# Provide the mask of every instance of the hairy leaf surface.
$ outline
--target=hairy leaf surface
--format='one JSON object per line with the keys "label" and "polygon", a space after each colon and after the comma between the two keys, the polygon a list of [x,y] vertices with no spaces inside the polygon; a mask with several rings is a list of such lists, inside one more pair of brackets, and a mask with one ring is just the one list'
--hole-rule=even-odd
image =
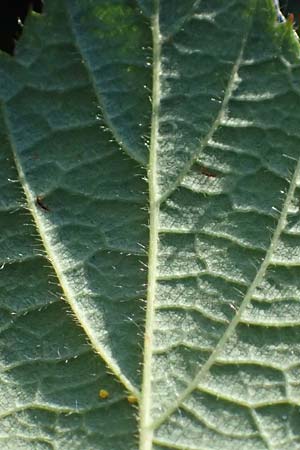
{"label": "hairy leaf surface", "polygon": [[290,24],[278,24],[272,0],[85,0],[46,1],[45,13],[29,19],[15,58],[0,54],[0,309],[0,446],[5,449],[114,450],[271,450],[300,449],[300,161],[300,60],[299,45]]}

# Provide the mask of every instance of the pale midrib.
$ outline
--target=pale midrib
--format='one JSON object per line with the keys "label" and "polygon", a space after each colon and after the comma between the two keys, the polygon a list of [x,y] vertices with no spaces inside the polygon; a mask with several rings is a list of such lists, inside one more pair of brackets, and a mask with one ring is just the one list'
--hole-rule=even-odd
{"label": "pale midrib", "polygon": [[155,292],[157,277],[158,238],[159,220],[159,197],[157,189],[157,150],[158,146],[159,118],[160,94],[160,80],[161,62],[160,64],[161,50],[159,20],[159,0],[156,0],[154,14],[152,18],[153,50],[153,85],[152,108],[151,136],[148,177],[149,183],[149,222],[150,228],[149,251],[147,299],[144,344],[144,354],[143,375],[140,410],[140,443],[139,450],[152,450],[153,432],[151,425],[151,398],[152,396],[151,383],[153,348],[153,330],[155,315]]}
{"label": "pale midrib", "polygon": [[36,229],[41,240],[47,257],[51,264],[56,274],[59,283],[63,292],[65,300],[67,301],[78,321],[88,338],[94,350],[105,362],[109,370],[115,375],[128,391],[138,398],[140,397],[140,393],[122,373],[118,365],[107,353],[104,349],[100,347],[96,337],[83,317],[82,312],[77,306],[76,299],[76,294],[69,285],[67,278],[64,274],[63,268],[47,236],[46,228],[44,224],[41,216],[38,211],[35,197],[32,192],[28,183],[17,153],[13,138],[10,132],[10,127],[5,105],[1,102],[1,107],[9,138],[13,156],[20,183],[23,189],[27,201],[28,207],[36,227]]}
{"label": "pale midrib", "polygon": [[172,184],[168,189],[160,198],[160,202],[163,203],[181,183],[193,164],[197,159],[201,153],[208,144],[218,129],[221,123],[224,118],[227,107],[233,92],[236,80],[236,76],[239,70],[241,64],[244,51],[247,39],[248,33],[247,29],[247,34],[243,37],[240,50],[238,54],[237,59],[232,69],[223,99],[221,106],[216,118],[213,123],[208,133],[204,137],[201,142],[200,146],[195,154],[193,154],[191,158],[185,166],[176,180]]}
{"label": "pale midrib", "polygon": [[273,254],[276,248],[281,234],[285,227],[289,208],[291,206],[296,187],[297,187],[297,180],[300,175],[300,160],[298,160],[285,201],[283,205],[277,225],[271,240],[270,245],[267,251],[264,259],[243,300],[239,309],[219,341],[216,347],[206,362],[187,388],[182,393],[170,407],[156,420],[152,424],[153,430],[157,428],[174,412],[179,408],[182,403],[205,378],[221,353],[225,346],[225,345],[233,334],[237,326],[244,311],[246,310],[250,303],[254,292],[262,281],[269,265]]}

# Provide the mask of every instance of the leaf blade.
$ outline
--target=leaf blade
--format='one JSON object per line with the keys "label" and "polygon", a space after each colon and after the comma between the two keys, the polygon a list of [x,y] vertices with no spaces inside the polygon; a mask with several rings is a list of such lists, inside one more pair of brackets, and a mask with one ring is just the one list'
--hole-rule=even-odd
{"label": "leaf blade", "polygon": [[[20,191],[12,194],[13,182],[6,183],[7,193],[1,197],[5,227],[4,284],[4,315],[2,336],[10,349],[17,334],[31,344],[32,350],[17,341],[16,351],[5,351],[2,362],[9,387],[8,404],[0,403],[5,427],[16,429],[21,421],[20,435],[4,437],[7,448],[49,448],[52,444],[62,448],[137,448],[134,401],[140,400],[140,449],[264,449],[297,445],[299,333],[298,312],[298,211],[297,207],[299,160],[296,98],[299,49],[287,25],[276,27],[271,1],[198,2],[140,2],[119,1],[53,3],[44,19],[35,18],[14,63],[1,55],[1,69],[9,89],[0,89],[5,108],[10,145],[5,154],[15,156],[19,177],[4,164],[3,172],[24,182],[28,203],[45,242],[31,254],[38,238],[30,217],[24,221],[31,233],[18,232],[7,215],[17,206],[17,226],[24,226],[18,215],[25,200]],[[12,278],[30,276],[32,292],[26,301],[10,287]],[[62,289],[65,285],[69,302],[86,332],[69,319],[70,311],[62,302]],[[152,125],[150,133],[150,45],[153,53]],[[147,231],[148,219],[146,169],[149,147],[150,238]],[[145,333],[143,328],[148,239],[148,294]],[[46,24],[50,42],[40,42],[38,29]],[[142,395],[140,391],[143,332],[145,338]],[[57,277],[49,265],[49,256],[60,263]],[[15,385],[22,390],[21,402],[12,390]],[[55,284],[47,295],[47,283],[51,278]],[[53,424],[56,414],[61,422],[56,430]],[[225,48],[222,42],[230,37],[232,44]],[[240,42],[250,26],[249,39]],[[151,18],[154,46],[150,42]],[[114,378],[105,374],[105,369],[114,372]],[[16,75],[9,81],[9,71]]]}

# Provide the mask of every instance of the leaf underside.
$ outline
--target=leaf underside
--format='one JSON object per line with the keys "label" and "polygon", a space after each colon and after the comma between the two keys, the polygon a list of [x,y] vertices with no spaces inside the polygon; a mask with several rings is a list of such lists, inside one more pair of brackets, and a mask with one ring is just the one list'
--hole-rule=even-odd
{"label": "leaf underside", "polygon": [[1,227],[0,262],[0,447],[5,449],[120,450],[271,450],[300,449],[300,162],[300,113],[299,109],[300,77],[299,45],[290,24],[277,24],[272,0],[161,0],[67,0],[46,2],[45,15],[30,18],[14,59],[0,53],[0,223]]}

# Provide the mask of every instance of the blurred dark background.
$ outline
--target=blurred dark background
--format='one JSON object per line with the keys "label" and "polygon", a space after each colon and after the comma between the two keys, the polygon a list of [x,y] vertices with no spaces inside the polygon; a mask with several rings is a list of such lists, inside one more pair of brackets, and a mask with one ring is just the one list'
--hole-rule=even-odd
{"label": "blurred dark background", "polygon": [[300,0],[280,0],[279,2],[282,13],[287,17],[289,13],[290,14],[295,14],[295,15],[300,13]]}
{"label": "blurred dark background", "polygon": [[300,0],[279,0],[279,3],[281,11],[286,18],[293,24],[294,28],[297,32],[299,35],[300,27],[299,29],[300,21]]}
{"label": "blurred dark background", "polygon": [[30,10],[32,10],[38,13],[42,13],[43,7],[43,0],[0,0],[0,49],[12,55],[14,52],[17,39],[21,36],[25,20]]}
{"label": "blurred dark background", "polygon": [[[30,10],[32,10],[38,13],[42,13],[43,9],[43,0],[0,0],[0,48],[9,54],[13,55],[15,48],[16,42],[21,35],[25,20]],[[294,23],[294,27],[299,31],[300,17],[300,0],[279,0],[280,7],[282,12],[290,21]]]}

